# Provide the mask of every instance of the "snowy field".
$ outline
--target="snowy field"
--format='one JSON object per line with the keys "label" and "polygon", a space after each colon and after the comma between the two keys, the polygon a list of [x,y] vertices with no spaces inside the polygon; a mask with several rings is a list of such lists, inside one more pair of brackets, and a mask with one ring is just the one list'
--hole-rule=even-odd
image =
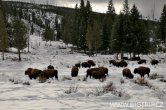
{"label": "snowy field", "polygon": [[[158,73],[161,77],[153,80],[146,77],[145,78],[151,86],[140,86],[133,81],[140,77],[138,74],[134,74],[134,79],[130,80],[130,79],[123,78],[122,73],[123,68],[119,68],[109,65],[109,60],[115,57],[114,56],[108,55],[100,55],[90,58],[86,55],[74,52],[72,55],[70,48],[64,49],[58,49],[65,46],[62,42],[52,42],[52,46],[46,46],[44,41],[42,41],[40,37],[35,36],[31,36],[30,43],[31,44],[30,53],[26,53],[27,49],[25,49],[22,55],[22,61],[20,62],[16,61],[18,55],[14,53],[16,50],[12,48],[13,53],[6,53],[6,60],[4,61],[0,60],[0,110],[137,110],[166,110],[166,82],[160,82],[161,78],[166,80],[166,62],[163,61],[166,60],[166,53],[159,53],[156,55],[149,55],[152,57],[158,59],[158,56],[163,59],[158,65],[154,66],[150,65],[150,58],[146,56],[139,56],[142,58],[148,60],[147,63],[142,65],[144,66],[150,67],[151,71],[150,74]],[[76,63],[86,61],[90,59],[94,60],[97,64],[96,67],[101,66],[106,66],[109,70],[109,75],[104,82],[99,80],[89,79],[85,80],[86,70],[88,69],[82,68],[79,69],[79,77],[75,78],[71,78],[71,70],[72,66]],[[30,67],[39,69],[44,70],[51,64],[58,70],[59,80],[51,79],[44,83],[41,83],[37,80],[30,80],[29,77],[24,74],[25,70]],[[103,92],[103,88],[112,81],[114,90],[106,93]],[[136,61],[128,61],[129,65],[128,66],[132,71],[139,66]],[[113,104],[117,104],[115,103],[122,104],[119,106]],[[132,107],[131,104],[135,104]],[[124,104],[129,104],[125,106]]]}

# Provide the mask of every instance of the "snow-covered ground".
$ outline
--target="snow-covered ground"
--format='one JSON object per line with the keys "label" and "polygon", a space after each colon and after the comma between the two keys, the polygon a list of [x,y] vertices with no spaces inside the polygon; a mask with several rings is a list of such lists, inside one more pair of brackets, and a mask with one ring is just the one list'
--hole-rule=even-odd
{"label": "snow-covered ground", "polygon": [[[115,57],[114,56],[108,55],[100,55],[90,58],[86,55],[74,52],[72,55],[70,48],[64,49],[58,49],[66,45],[62,42],[52,42],[52,46],[47,46],[45,42],[40,37],[36,36],[31,36],[30,39],[30,53],[26,53],[28,49],[25,49],[22,55],[22,61],[18,63],[17,59],[18,55],[14,53],[6,53],[6,60],[4,61],[0,60],[0,110],[60,110],[117,110],[121,109],[126,110],[166,110],[166,83],[160,81],[161,77],[154,80],[150,80],[149,78],[145,77],[146,79],[152,87],[142,86],[134,83],[134,80],[141,76],[134,74],[134,79],[130,80],[122,77],[122,72],[123,68],[119,68],[109,65],[109,60]],[[90,59],[94,60],[98,66],[106,66],[109,70],[109,76],[106,81],[103,82],[98,80],[90,79],[88,77],[87,81],[84,81],[87,69],[83,68],[80,68],[79,73],[79,77],[68,80],[70,76],[70,72],[72,67],[75,63],[82,62]],[[36,68],[43,70],[47,68],[47,66],[51,64],[58,70],[59,80],[51,79],[44,83],[41,83],[37,80],[31,80],[24,74],[25,70],[29,67]],[[150,58],[146,56],[142,56],[140,57],[148,60],[147,64],[143,64],[143,65],[151,68],[151,74],[156,73],[166,78],[166,62],[162,61],[159,65],[153,66],[150,63]],[[110,82],[113,82],[113,84],[115,91],[106,93],[102,93],[102,88]],[[133,72],[134,68],[140,66],[134,61],[129,61],[128,67]],[[155,55],[151,55],[151,57],[158,58],[158,56],[166,59],[166,53]],[[67,94],[70,89],[74,89],[71,94]],[[118,103],[122,107],[117,107],[118,105],[112,105]],[[123,107],[127,104],[131,107]],[[16,51],[15,49],[11,48],[12,51]],[[124,79],[124,83],[120,82]]]}

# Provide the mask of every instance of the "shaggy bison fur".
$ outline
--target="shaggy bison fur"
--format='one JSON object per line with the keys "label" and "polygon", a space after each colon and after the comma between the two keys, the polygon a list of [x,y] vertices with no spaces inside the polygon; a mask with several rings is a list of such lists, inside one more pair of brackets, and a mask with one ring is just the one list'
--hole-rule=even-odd
{"label": "shaggy bison fur", "polygon": [[151,61],[151,65],[156,65],[160,62],[159,61],[154,59]]}
{"label": "shaggy bison fur", "polygon": [[112,60],[108,61],[111,63],[109,64],[112,64],[117,67],[127,67],[128,64],[127,63],[125,60],[118,61]]}
{"label": "shaggy bison fur", "polygon": [[94,61],[92,60],[88,60],[88,62],[91,66],[95,66],[96,65]]}
{"label": "shaggy bison fur", "polygon": [[91,66],[92,65],[87,62],[83,62],[82,65],[82,67],[87,68],[87,67],[90,68]]}
{"label": "shaggy bison fur", "polygon": [[150,68],[141,66],[139,67],[134,69],[134,73],[136,74],[136,73],[140,74],[141,77],[145,77],[143,76],[147,74],[147,75],[149,78]]}
{"label": "shaggy bison fur", "polygon": [[25,75],[28,75],[30,79],[34,79],[33,78],[35,79],[39,77],[39,76],[42,72],[42,71],[38,69],[29,68],[25,71]]}
{"label": "shaggy bison fur", "polygon": [[146,65],[146,60],[144,59],[142,59],[138,61],[138,64],[142,64],[145,63]]}
{"label": "shaggy bison fur", "polygon": [[125,60],[129,60],[128,57],[124,57],[121,59]]}
{"label": "shaggy bison fur", "polygon": [[133,61],[138,61],[142,59],[139,57],[134,57],[130,59]]}
{"label": "shaggy bison fur", "polygon": [[106,78],[106,76],[103,70],[101,69],[97,71],[92,71],[92,76],[95,80],[96,79]]}
{"label": "shaggy bison fur", "polygon": [[98,67],[103,70],[106,75],[108,76],[108,68],[102,67]]}
{"label": "shaggy bison fur", "polygon": [[39,77],[40,78],[46,78],[47,79],[55,77],[57,80],[58,78],[58,71],[54,69],[46,69],[48,70],[43,70]]}
{"label": "shaggy bison fur", "polygon": [[98,67],[100,68],[92,68],[87,70],[87,74],[86,76],[87,78],[89,75],[90,79],[93,75],[92,76],[93,71],[96,71],[103,74],[108,76],[108,68],[102,67]]}
{"label": "shaggy bison fur", "polygon": [[54,69],[54,66],[50,65],[46,68],[49,69]]}
{"label": "shaggy bison fur", "polygon": [[80,68],[81,64],[80,63],[76,63],[75,66],[76,67]]}
{"label": "shaggy bison fur", "polygon": [[73,66],[71,70],[71,76],[73,77],[77,77],[78,75],[78,71],[79,71],[78,67],[74,66]]}
{"label": "shaggy bison fur", "polygon": [[87,70],[87,74],[86,77],[88,77],[88,75],[91,79],[92,73],[93,71],[97,71],[101,69],[99,68],[92,68]]}
{"label": "shaggy bison fur", "polygon": [[125,77],[130,79],[133,79],[134,75],[131,73],[130,69],[126,68],[124,69],[123,69],[122,73],[124,78]]}
{"label": "shaggy bison fur", "polygon": [[110,60],[109,62],[110,66],[111,64],[115,66],[116,61],[114,60]]}

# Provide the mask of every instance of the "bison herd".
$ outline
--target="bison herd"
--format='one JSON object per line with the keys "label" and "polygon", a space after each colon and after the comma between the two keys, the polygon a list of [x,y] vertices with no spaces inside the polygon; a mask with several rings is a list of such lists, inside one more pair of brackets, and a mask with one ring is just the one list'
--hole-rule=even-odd
{"label": "bison herd", "polygon": [[44,71],[37,69],[33,68],[29,68],[25,71],[25,75],[28,75],[30,79],[35,79],[39,78],[39,81],[43,81],[48,79],[51,78],[56,77],[54,78],[58,79],[58,71],[54,69],[55,68],[51,65],[49,65],[46,70],[42,70]]}
{"label": "bison herd", "polygon": [[[79,72],[79,70],[81,67],[84,68],[88,68],[86,72],[86,77],[89,78],[97,79],[106,78],[108,75],[108,68],[104,67],[100,67],[90,68],[97,65],[95,63],[93,60],[88,60],[88,61],[80,63],[76,63],[71,69],[71,76],[73,77],[77,77]],[[45,81],[50,78],[54,78],[58,80],[58,70],[54,69],[54,66],[50,65],[46,68],[48,69],[42,70],[44,71],[37,69],[33,68],[29,68],[25,71],[25,75],[28,75],[30,79],[36,79],[38,78],[41,82]],[[139,67],[134,69],[133,73],[138,74],[142,77],[144,77],[146,74],[149,78],[150,70],[150,68],[142,66]],[[129,59],[125,57],[124,57],[125,58],[119,61],[114,60],[110,60],[109,63],[109,64],[117,67],[127,67],[128,65],[127,61],[124,61]],[[122,76],[133,80],[134,76],[129,68],[124,68],[122,71]],[[146,60],[144,59],[136,58],[131,60],[138,60],[138,64],[142,64],[145,63],[146,65]],[[155,65],[159,63],[159,61],[154,59],[151,62],[152,65]]]}

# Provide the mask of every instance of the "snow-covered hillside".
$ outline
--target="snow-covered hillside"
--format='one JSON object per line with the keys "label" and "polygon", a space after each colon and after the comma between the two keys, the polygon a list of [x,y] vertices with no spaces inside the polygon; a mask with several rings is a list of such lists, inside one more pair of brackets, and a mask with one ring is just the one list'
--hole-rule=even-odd
{"label": "snow-covered hillside", "polygon": [[[156,73],[163,77],[151,80],[145,76],[145,78],[151,86],[141,86],[133,82],[141,76],[134,74],[134,79],[130,80],[130,79],[123,78],[122,73],[123,68],[119,68],[109,65],[109,60],[115,57],[114,56],[108,55],[100,55],[90,58],[86,55],[78,53],[71,53],[70,45],[65,49],[59,49],[66,46],[63,42],[52,42],[52,46],[46,45],[46,42],[42,41],[41,37],[35,36],[30,36],[30,53],[27,53],[27,48],[23,50],[21,63],[16,60],[18,55],[14,53],[15,49],[11,48],[12,53],[6,53],[6,61],[0,61],[0,110],[61,110],[117,110],[121,109],[126,110],[134,110],[138,109],[143,110],[165,110],[166,106],[166,83],[159,80],[166,78],[166,62],[163,61],[158,64],[160,65],[152,66],[150,63],[150,58],[146,56],[141,56],[141,58],[148,59],[147,64],[142,64],[145,66],[150,67],[151,71],[150,74]],[[106,66],[109,70],[109,75],[106,81],[102,81],[90,79],[85,80],[86,68],[80,68],[79,73],[79,77],[75,78],[71,78],[71,70],[72,66],[76,63],[86,61],[88,60],[91,59],[95,61],[97,65],[95,66]],[[37,80],[30,80],[29,77],[24,74],[26,69],[30,67],[39,69],[44,70],[51,64],[58,70],[59,80],[51,79],[44,83],[41,83]],[[112,107],[112,104],[116,103],[139,104],[143,104],[146,103],[153,104],[148,106],[142,105],[142,107],[138,105],[134,105],[129,107]],[[103,90],[104,86],[110,83],[112,81],[114,90],[104,94]],[[139,66],[136,61],[129,61],[128,67],[133,72],[134,68]],[[166,53],[161,53],[157,55],[151,55],[151,57],[158,58],[158,56],[166,59]]]}

